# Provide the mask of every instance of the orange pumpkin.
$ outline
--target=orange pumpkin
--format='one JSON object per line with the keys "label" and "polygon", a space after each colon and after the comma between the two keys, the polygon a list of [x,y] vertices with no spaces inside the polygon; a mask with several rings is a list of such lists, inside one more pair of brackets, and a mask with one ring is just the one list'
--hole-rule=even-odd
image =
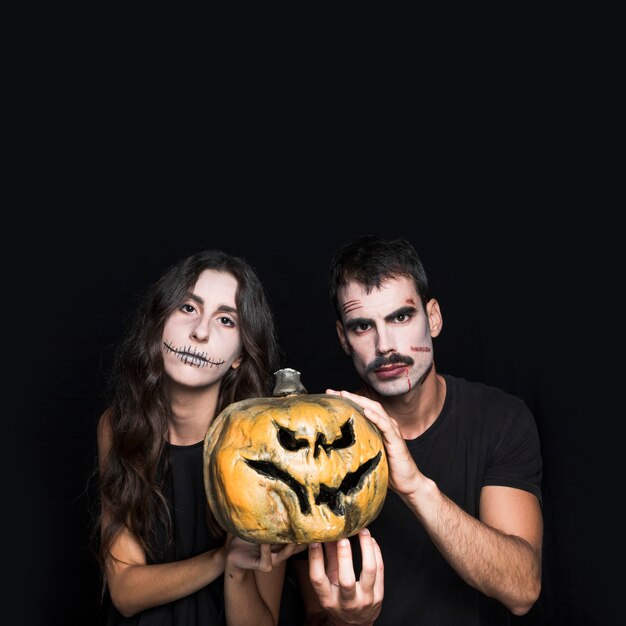
{"label": "orange pumpkin", "polygon": [[231,404],[214,419],[207,432],[204,444],[204,482],[208,503],[217,521],[224,530],[256,543],[303,543],[332,541],[353,535],[373,521],[382,509],[388,486],[388,468],[381,433],[364,415],[360,407],[348,399],[326,394],[308,394],[299,381],[299,371],[286,369],[278,371],[274,397],[249,399]]}

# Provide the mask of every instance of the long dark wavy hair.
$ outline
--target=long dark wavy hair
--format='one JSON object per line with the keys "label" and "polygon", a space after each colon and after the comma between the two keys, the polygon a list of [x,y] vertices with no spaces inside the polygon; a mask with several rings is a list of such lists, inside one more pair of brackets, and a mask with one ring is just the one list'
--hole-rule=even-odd
{"label": "long dark wavy hair", "polygon": [[157,524],[164,523],[171,540],[171,525],[168,508],[162,491],[163,463],[167,466],[166,441],[170,411],[163,384],[165,374],[162,352],[162,334],[165,321],[182,303],[203,271],[208,269],[231,273],[237,280],[236,302],[242,346],[242,362],[238,368],[229,370],[221,382],[216,415],[232,402],[251,397],[271,396],[272,375],[277,366],[278,351],[273,318],[266,293],[255,271],[246,260],[217,250],[208,250],[189,256],[171,267],[151,286],[136,312],[128,333],[116,350],[111,376],[107,414],[111,433],[111,449],[100,470],[98,480],[100,502],[107,510],[106,524],[98,517],[94,530],[94,538],[97,542],[96,554],[101,570],[105,573],[111,545],[124,525],[135,535],[149,558],[154,558]]}

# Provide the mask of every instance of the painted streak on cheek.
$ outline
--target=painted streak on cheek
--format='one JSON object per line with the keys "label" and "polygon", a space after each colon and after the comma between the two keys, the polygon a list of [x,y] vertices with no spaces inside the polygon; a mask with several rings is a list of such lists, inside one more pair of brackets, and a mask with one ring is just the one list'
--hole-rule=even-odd
{"label": "painted streak on cheek", "polygon": [[424,352],[429,353],[431,352],[431,348],[427,346],[410,346],[410,350],[416,352]]}
{"label": "painted streak on cheek", "polygon": [[408,386],[408,391],[412,390],[411,389],[411,383],[409,375],[409,371],[407,367],[406,374]]}

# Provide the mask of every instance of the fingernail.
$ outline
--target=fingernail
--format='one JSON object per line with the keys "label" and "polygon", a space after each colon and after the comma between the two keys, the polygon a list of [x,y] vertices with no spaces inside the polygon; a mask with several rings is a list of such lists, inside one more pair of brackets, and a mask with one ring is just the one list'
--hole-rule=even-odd
{"label": "fingernail", "polygon": [[338,541],[338,547],[345,547],[349,546],[349,541],[347,538],[343,538]]}
{"label": "fingernail", "polygon": [[310,545],[309,543],[309,548],[315,550],[321,549],[321,544],[319,543],[311,543]]}
{"label": "fingernail", "polygon": [[360,531],[362,535],[369,535],[371,534],[369,530],[366,528],[365,528]]}

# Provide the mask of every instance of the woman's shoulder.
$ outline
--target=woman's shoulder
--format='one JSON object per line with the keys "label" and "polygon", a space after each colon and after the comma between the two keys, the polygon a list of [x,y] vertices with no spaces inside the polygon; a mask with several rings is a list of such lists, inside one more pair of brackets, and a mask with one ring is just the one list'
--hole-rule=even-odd
{"label": "woman's shoulder", "polygon": [[111,447],[113,429],[112,424],[112,410],[107,407],[100,416],[97,423],[97,438],[98,452],[101,462],[107,455]]}
{"label": "woman's shoulder", "polygon": [[97,426],[97,431],[98,439],[104,438],[110,438],[112,427],[111,419],[112,417],[112,412],[111,408],[106,408],[102,413],[98,419]]}

